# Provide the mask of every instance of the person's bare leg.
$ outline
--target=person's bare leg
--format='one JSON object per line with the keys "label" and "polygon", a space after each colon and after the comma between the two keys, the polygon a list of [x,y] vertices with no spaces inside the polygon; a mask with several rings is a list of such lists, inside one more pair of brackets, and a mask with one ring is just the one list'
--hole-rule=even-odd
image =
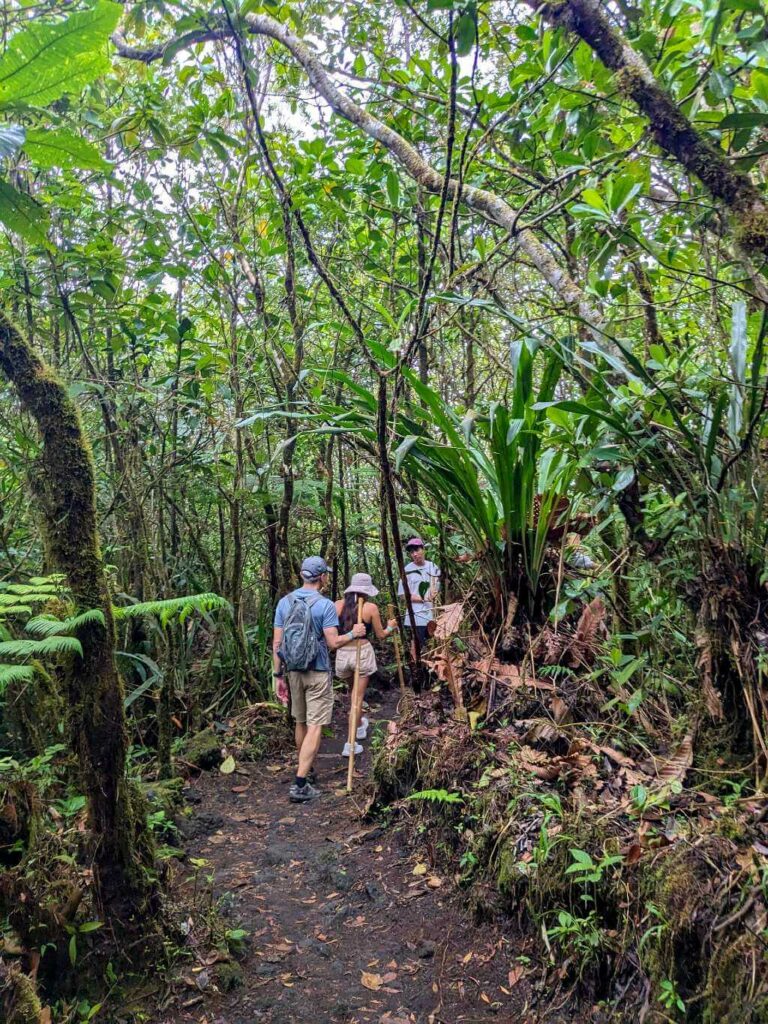
{"label": "person's bare leg", "polygon": [[369,679],[369,676],[360,675],[358,682],[358,686],[355,713],[355,733],[360,724],[362,716],[362,705]]}
{"label": "person's bare leg", "polygon": [[307,733],[307,727],[305,723],[301,723],[295,722],[295,743],[297,752],[300,752],[302,745]]}
{"label": "person's bare leg", "polygon": [[299,763],[297,775],[300,777],[306,778],[312,766],[321,744],[322,734],[322,725],[311,724],[304,727],[306,731],[299,752]]}

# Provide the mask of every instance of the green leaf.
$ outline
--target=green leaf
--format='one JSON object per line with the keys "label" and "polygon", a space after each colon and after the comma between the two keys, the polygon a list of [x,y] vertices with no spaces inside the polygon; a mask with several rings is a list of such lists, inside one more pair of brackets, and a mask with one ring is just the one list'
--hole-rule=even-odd
{"label": "green leaf", "polygon": [[109,67],[107,44],[109,37],[116,27],[122,10],[121,5],[110,0],[99,0],[91,9],[74,13],[65,19],[53,22],[42,22],[37,20],[11,37],[8,47],[0,62],[0,106],[19,105],[46,106],[67,93],[78,92]]}
{"label": "green leaf", "polygon": [[97,930],[103,926],[103,922],[99,921],[87,921],[80,925],[78,929],[79,933],[86,934]]}
{"label": "green leaf", "polygon": [[723,130],[732,129],[753,128],[768,124],[768,112],[750,111],[752,112],[739,112],[726,115],[719,123],[719,128]]}
{"label": "green leaf", "polygon": [[16,189],[5,181],[0,180],[0,221],[11,230],[31,242],[42,243],[46,241],[46,234],[48,226],[47,214],[41,206],[29,196]]}
{"label": "green leaf", "polygon": [[387,192],[391,205],[395,207],[399,206],[400,194],[400,187],[398,175],[392,170],[387,171],[386,184]]}
{"label": "green leaf", "polygon": [[62,653],[72,653],[82,656],[82,647],[80,641],[74,637],[64,636],[54,636],[39,640],[24,639],[0,642],[0,655],[20,658],[25,657],[33,657],[42,658],[48,656],[52,656]]}
{"label": "green leaf", "polygon": [[721,71],[713,71],[710,76],[708,81],[708,85],[714,97],[719,100],[723,100],[732,95],[734,88],[734,84],[732,79]]}
{"label": "green leaf", "polygon": [[2,693],[8,685],[18,682],[33,682],[35,678],[35,669],[31,666],[22,666],[7,664],[0,664],[0,693]]}
{"label": "green leaf", "polygon": [[94,145],[85,139],[66,130],[33,129],[27,132],[24,148],[29,157],[40,167],[45,168],[57,167],[66,169],[75,168],[90,170],[106,170],[110,166]]}
{"label": "green leaf", "polygon": [[475,20],[471,14],[465,13],[457,20],[455,28],[456,47],[456,51],[459,56],[464,56],[470,53],[475,42],[476,36],[476,27]]}

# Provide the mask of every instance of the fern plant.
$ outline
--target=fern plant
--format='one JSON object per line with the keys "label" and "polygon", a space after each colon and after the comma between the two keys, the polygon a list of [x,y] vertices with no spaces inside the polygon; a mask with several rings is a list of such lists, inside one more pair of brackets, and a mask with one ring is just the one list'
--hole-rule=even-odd
{"label": "fern plant", "polygon": [[408,800],[426,800],[435,803],[459,804],[463,803],[463,799],[459,793],[455,792],[451,792],[444,789],[430,789],[409,794],[406,798]]}
{"label": "fern plant", "polygon": [[[0,583],[0,694],[12,683],[32,682],[35,675],[34,665],[15,663],[32,659],[41,661],[65,654],[82,656],[82,645],[76,634],[84,627],[96,623],[105,624],[105,617],[101,609],[88,609],[63,618],[49,612],[32,615],[34,608],[54,600],[67,601],[68,595],[65,578],[59,574],[46,577],[33,577],[26,583]],[[182,623],[193,613],[205,615],[213,611],[228,611],[231,607],[225,599],[212,592],[162,600],[142,602],[113,607],[114,618],[118,621],[150,616],[157,618],[164,629],[172,619]],[[31,638],[14,636],[5,624],[30,615],[24,625],[24,632],[32,634]]]}

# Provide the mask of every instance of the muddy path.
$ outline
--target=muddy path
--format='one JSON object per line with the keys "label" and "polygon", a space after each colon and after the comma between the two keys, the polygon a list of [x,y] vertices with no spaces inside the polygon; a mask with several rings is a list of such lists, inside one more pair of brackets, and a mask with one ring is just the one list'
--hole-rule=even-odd
{"label": "muddy path", "polygon": [[[360,821],[360,803],[345,796],[346,762],[340,757],[344,719],[337,712],[334,739],[325,739],[317,768],[322,797],[307,805],[291,805],[287,791],[293,779],[292,760],[288,755],[245,767],[248,776],[209,773],[192,783],[199,836],[188,845],[191,857],[204,858],[215,873],[215,890],[228,927],[248,930],[247,949],[241,958],[242,982],[226,993],[214,969],[194,964],[182,970],[185,978],[154,1023],[238,1024],[312,1022],[395,1024],[449,1024],[530,1019],[514,983],[518,949],[497,927],[475,925],[452,881],[429,866],[425,850],[406,842],[407,829]],[[395,715],[396,696],[371,697],[371,727]],[[358,763],[357,793],[361,794],[370,765],[369,744]]]}

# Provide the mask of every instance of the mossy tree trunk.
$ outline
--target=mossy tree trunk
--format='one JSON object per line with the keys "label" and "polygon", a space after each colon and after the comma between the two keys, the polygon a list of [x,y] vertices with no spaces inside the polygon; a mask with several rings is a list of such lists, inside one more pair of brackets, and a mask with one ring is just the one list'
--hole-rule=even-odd
{"label": "mossy tree trunk", "polygon": [[42,441],[38,472],[46,544],[55,568],[65,574],[78,610],[100,609],[105,624],[95,622],[78,630],[84,655],[69,678],[69,700],[73,741],[88,802],[89,824],[94,842],[94,879],[105,914],[124,925],[145,915],[153,900],[153,889],[144,866],[151,852],[142,802],[125,777],[127,741],[122,684],[116,669],[114,629],[111,602],[98,544],[93,464],[76,408],[55,373],[39,358],[9,318],[0,311],[0,369],[15,386],[23,408],[35,419]]}

